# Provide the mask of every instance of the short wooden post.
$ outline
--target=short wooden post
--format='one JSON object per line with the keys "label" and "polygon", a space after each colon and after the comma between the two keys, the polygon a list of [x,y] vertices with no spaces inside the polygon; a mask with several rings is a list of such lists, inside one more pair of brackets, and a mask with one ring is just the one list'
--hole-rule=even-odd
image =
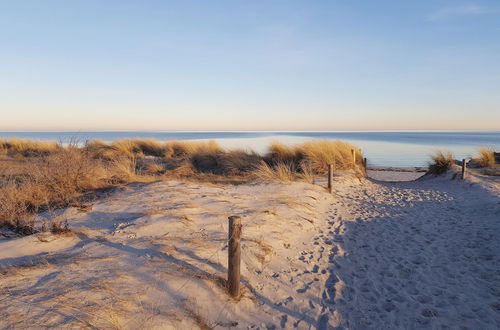
{"label": "short wooden post", "polygon": [[355,167],[356,161],[356,157],[355,150],[353,149],[351,149],[351,151],[353,162],[353,167]]}
{"label": "short wooden post", "polygon": [[462,159],[462,180],[464,180],[466,176],[466,159]]}
{"label": "short wooden post", "polygon": [[227,280],[228,284],[228,291],[231,296],[235,298],[239,296],[240,292],[240,262],[241,252],[240,241],[242,225],[241,224],[241,218],[238,216],[228,216],[229,223],[228,238],[228,276]]}
{"label": "short wooden post", "polygon": [[334,165],[333,164],[329,164],[328,169],[328,187],[329,193],[332,193],[333,186],[332,181],[333,183],[333,169]]}
{"label": "short wooden post", "polygon": [[366,171],[367,164],[367,160],[366,157],[364,158],[363,159],[363,165]]}

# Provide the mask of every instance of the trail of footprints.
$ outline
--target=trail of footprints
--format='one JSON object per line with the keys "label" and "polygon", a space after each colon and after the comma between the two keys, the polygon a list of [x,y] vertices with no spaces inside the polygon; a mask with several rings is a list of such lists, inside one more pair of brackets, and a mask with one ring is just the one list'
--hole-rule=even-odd
{"label": "trail of footprints", "polygon": [[[301,311],[316,320],[317,324],[307,324],[298,320],[291,321],[287,315],[281,315],[280,328],[308,328],[311,326],[321,329],[328,329],[329,318],[334,311],[335,299],[335,285],[337,281],[334,271],[338,265],[335,260],[335,255],[339,251],[338,242],[343,242],[342,233],[341,229],[343,224],[341,217],[337,217],[337,208],[332,208],[328,217],[326,230],[319,230],[317,235],[313,239],[310,249],[303,250],[297,258],[305,265],[300,269],[295,268],[290,271],[283,272],[282,275],[287,276],[292,284],[295,292],[295,298],[289,297],[282,302],[277,303],[284,305],[296,303],[308,306],[308,310]],[[307,304],[302,304],[304,299]]]}
{"label": "trail of footprints", "polygon": [[[495,250],[484,241],[494,239],[495,231],[487,222],[482,226],[472,226],[466,215],[460,212],[455,198],[439,191],[411,190],[394,187],[382,187],[373,191],[362,191],[352,196],[344,197],[332,205],[325,227],[319,231],[307,249],[300,252],[298,259],[305,266],[292,269],[282,274],[288,277],[296,293],[281,303],[299,306],[308,306],[308,310],[299,311],[315,320],[316,324],[306,323],[282,314],[280,322],[280,328],[354,329],[403,328],[422,328],[445,329],[459,318],[463,329],[493,329],[500,326],[498,298],[500,291],[495,283]],[[357,218],[346,220],[338,215],[340,208],[343,214],[354,214]],[[446,202],[447,208],[435,203],[426,203],[431,199]],[[492,262],[480,263],[472,262],[476,258]]]}

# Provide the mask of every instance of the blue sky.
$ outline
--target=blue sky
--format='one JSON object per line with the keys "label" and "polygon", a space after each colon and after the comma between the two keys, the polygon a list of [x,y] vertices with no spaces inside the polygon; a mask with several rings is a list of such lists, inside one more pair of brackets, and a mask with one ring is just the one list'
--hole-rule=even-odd
{"label": "blue sky", "polygon": [[317,130],[440,129],[481,129],[500,130],[500,1],[176,1],[110,1],[101,0],[71,1],[0,1],[0,130]]}

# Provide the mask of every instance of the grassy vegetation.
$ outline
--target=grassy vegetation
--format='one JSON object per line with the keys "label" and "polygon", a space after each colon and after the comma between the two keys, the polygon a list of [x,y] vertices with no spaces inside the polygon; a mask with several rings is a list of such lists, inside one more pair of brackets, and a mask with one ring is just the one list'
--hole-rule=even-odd
{"label": "grassy vegetation", "polygon": [[[72,143],[66,147],[54,142],[40,142],[27,140],[12,139],[0,141],[0,226],[6,226],[22,234],[31,234],[40,228],[34,221],[35,215],[41,211],[77,204],[90,192],[134,181],[146,181],[167,178],[176,178],[217,182],[240,182],[252,180],[267,181],[281,181],[304,180],[311,183],[315,175],[326,173],[328,164],[335,162],[337,170],[353,168],[351,150],[356,151],[359,166],[362,158],[360,151],[350,144],[338,141],[317,141],[295,146],[287,146],[276,142],[271,145],[267,154],[261,155],[251,151],[239,150],[225,150],[213,141],[204,142],[192,141],[176,141],[162,142],[154,140],[140,139],[117,140],[109,144],[99,140],[93,140],[83,144]],[[55,231],[64,231],[64,225],[52,223],[45,226]]]}
{"label": "grassy vegetation", "polygon": [[441,152],[436,152],[431,158],[432,160],[430,164],[429,163],[429,168],[428,172],[432,174],[438,175],[446,173],[452,166],[454,162],[453,156],[452,153],[448,152],[443,152],[439,151]]}
{"label": "grassy vegetation", "polygon": [[[92,153],[85,149],[70,146],[65,148],[60,147],[43,156],[37,152],[35,157],[30,157],[29,162],[22,162],[18,168],[13,170],[9,167],[12,163],[1,162],[0,171],[0,224],[7,226],[20,233],[27,234],[35,232],[34,215],[40,211],[73,204],[86,192],[113,186],[117,184],[134,180],[134,172],[131,161],[126,158],[118,158],[108,161],[94,158]],[[47,225],[55,230],[57,226],[52,223]]]}
{"label": "grassy vegetation", "polygon": [[60,145],[58,143],[54,142],[37,141],[13,138],[8,140],[0,140],[0,155],[18,155],[26,157],[38,156],[42,156],[47,155],[60,149]]}
{"label": "grassy vegetation", "polygon": [[353,167],[352,151],[356,153],[356,165],[362,165],[362,161],[363,157],[359,149],[348,143],[340,141],[315,141],[307,142],[303,144],[295,146],[288,146],[278,143],[271,144],[270,150],[266,158],[270,164],[291,164],[296,169],[301,169],[308,168],[313,172],[319,174],[326,173],[328,169],[328,164],[335,164],[335,169],[348,169]]}
{"label": "grassy vegetation", "polygon": [[479,157],[474,159],[474,160],[479,167],[491,167],[495,165],[494,151],[492,149],[488,148],[481,148],[477,151],[479,152]]}

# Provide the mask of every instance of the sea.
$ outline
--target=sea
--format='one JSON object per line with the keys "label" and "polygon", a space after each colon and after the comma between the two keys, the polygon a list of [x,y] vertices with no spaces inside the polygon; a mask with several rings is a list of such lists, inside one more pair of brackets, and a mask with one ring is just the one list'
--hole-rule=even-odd
{"label": "sea", "polygon": [[109,142],[119,139],[130,138],[145,138],[165,141],[172,140],[216,140],[222,147],[250,149],[260,153],[265,153],[270,143],[276,141],[291,145],[313,140],[341,140],[350,142],[361,148],[369,166],[396,167],[423,167],[427,166],[433,153],[440,151],[451,151],[456,159],[475,157],[479,148],[488,147],[500,153],[500,131],[349,131],[309,132],[303,131],[295,132],[241,131],[235,132],[221,131],[217,132],[213,131],[206,132],[198,131],[66,131],[46,131],[40,132],[29,131],[25,132],[0,132],[0,138],[10,138],[14,137],[27,139],[59,141],[64,144],[73,141],[82,143],[88,140],[99,139]]}

